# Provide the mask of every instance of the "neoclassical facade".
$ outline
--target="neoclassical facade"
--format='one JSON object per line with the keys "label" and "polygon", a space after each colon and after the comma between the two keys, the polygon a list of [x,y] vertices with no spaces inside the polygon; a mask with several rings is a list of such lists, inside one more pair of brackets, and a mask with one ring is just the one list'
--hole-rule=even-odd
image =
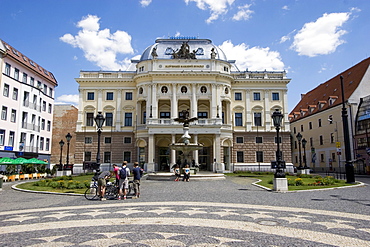
{"label": "neoclassical facade", "polygon": [[281,145],[285,161],[290,164],[290,134],[287,106],[287,85],[290,80],[286,76],[285,71],[239,71],[235,71],[234,61],[227,60],[224,52],[207,39],[185,38],[158,39],[142,53],[140,60],[132,61],[133,70],[123,71],[82,71],[76,80],[79,84],[79,109],[76,133],[76,148],[75,159],[77,164],[96,160],[97,146],[97,133],[94,118],[98,112],[102,112],[106,120],[102,130],[101,145],[101,165],[106,167],[126,160],[130,163],[138,161],[149,171],[168,171],[179,159],[181,152],[169,149],[169,145],[178,141],[183,133],[182,124],[173,120],[180,117],[182,111],[187,110],[190,117],[199,118],[190,124],[191,142],[204,144],[202,150],[194,151],[188,159],[199,165],[201,170],[216,171],[220,166],[224,170],[270,169],[270,160],[275,160],[276,144],[276,131],[272,123],[271,115],[273,111],[280,110],[284,115],[281,131]]}

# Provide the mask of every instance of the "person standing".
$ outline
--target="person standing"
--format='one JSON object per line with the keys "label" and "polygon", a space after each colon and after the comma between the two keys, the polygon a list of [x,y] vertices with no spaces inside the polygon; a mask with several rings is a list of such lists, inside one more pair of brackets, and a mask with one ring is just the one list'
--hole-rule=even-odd
{"label": "person standing", "polygon": [[143,173],[143,169],[138,166],[138,162],[136,162],[134,163],[133,174],[134,178],[133,180],[133,184],[135,196],[134,195],[133,199],[136,199],[140,197],[140,180]]}
{"label": "person standing", "polygon": [[124,161],[122,165],[122,167],[119,171],[119,194],[118,201],[119,199],[120,201],[123,194],[123,199],[124,201],[127,197],[127,191],[129,187],[129,183],[128,178],[130,175],[130,170],[127,166],[127,161]]}
{"label": "person standing", "polygon": [[115,164],[113,164],[113,171],[115,175],[116,179],[115,183],[118,187],[119,185],[119,172],[120,168]]}
{"label": "person standing", "polygon": [[100,198],[101,201],[106,200],[105,196],[106,186],[107,180],[111,177],[111,173],[108,171],[103,171],[98,177],[98,190]]}

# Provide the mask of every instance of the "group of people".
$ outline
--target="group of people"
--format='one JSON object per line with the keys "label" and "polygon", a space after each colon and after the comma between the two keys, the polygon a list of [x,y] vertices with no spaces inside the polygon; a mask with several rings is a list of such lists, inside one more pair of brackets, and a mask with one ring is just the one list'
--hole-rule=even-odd
{"label": "group of people", "polygon": [[[189,165],[185,165],[185,167],[181,169],[183,169],[184,176],[183,177],[183,181],[189,182],[190,176],[190,169]],[[175,181],[179,181],[181,177],[181,174],[179,165],[176,165],[174,168],[175,178],[176,176]]]}
{"label": "group of people", "polygon": [[[127,199],[127,193],[129,186],[129,181],[128,177],[131,175],[131,171],[127,166],[127,161],[123,161],[122,168],[115,164],[113,164],[113,172],[107,171],[103,171],[98,177],[98,189],[100,200],[106,200],[105,195],[106,188],[107,182],[112,176],[115,176],[116,180],[115,182],[119,189],[118,196],[118,200],[123,200]],[[135,195],[131,198],[135,199],[140,197],[140,180],[143,173],[143,168],[139,167],[138,162],[135,162],[132,170],[133,176],[133,187]]]}

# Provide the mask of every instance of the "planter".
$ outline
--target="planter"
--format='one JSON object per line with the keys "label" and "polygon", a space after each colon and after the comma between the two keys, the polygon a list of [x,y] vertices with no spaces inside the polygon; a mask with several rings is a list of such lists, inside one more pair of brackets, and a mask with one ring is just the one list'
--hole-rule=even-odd
{"label": "planter", "polygon": [[29,179],[30,174],[24,174],[24,179]]}
{"label": "planter", "polygon": [[32,176],[33,179],[37,179],[37,173],[33,173]]}
{"label": "planter", "polygon": [[16,174],[18,175],[15,175],[15,180],[19,180],[20,179],[20,175]]}
{"label": "planter", "polygon": [[19,175],[19,180],[24,180],[25,179],[25,175],[24,174],[20,174],[22,175]]}
{"label": "planter", "polygon": [[9,175],[8,177],[8,181],[15,181],[15,175]]}
{"label": "planter", "polygon": [[8,176],[4,175],[3,176],[3,181],[6,182],[8,181]]}

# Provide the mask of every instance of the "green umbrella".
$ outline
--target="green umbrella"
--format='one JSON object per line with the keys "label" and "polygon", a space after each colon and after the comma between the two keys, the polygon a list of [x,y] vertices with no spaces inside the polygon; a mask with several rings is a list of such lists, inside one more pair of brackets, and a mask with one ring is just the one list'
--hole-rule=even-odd
{"label": "green umbrella", "polygon": [[27,164],[27,159],[20,157],[14,160],[14,164],[18,164],[19,165],[23,164]]}
{"label": "green umbrella", "polygon": [[8,157],[2,157],[4,158],[0,158],[0,164],[3,165],[12,165],[17,163],[14,163],[14,159],[12,159]]}
{"label": "green umbrella", "polygon": [[30,164],[49,164],[47,162],[34,158],[32,158],[26,161],[28,162],[25,163]]}

